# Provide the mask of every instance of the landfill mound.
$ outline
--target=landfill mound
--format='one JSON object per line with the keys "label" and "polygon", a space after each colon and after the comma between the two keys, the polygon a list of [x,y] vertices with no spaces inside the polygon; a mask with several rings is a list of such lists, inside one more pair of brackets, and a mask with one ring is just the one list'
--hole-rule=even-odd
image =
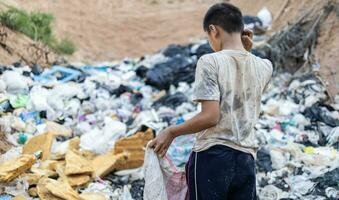
{"label": "landfill mound", "polygon": [[[169,72],[166,64],[177,61],[183,69],[194,67],[198,57],[211,51],[205,43],[186,46],[171,45],[155,55],[147,56],[141,60],[125,60],[120,62],[95,66],[77,66],[67,67],[55,66],[42,72],[33,72],[31,68],[7,66],[2,72],[0,80],[3,96],[1,103],[2,115],[0,119],[1,130],[13,146],[9,151],[1,155],[0,173],[1,193],[8,197],[22,195],[26,198],[38,197],[42,199],[89,199],[93,198],[104,199],[142,199],[143,187],[143,176],[140,169],[143,163],[145,145],[153,138],[154,134],[169,124],[182,123],[197,113],[197,106],[190,101],[192,91],[192,79],[186,74],[181,74],[174,68]],[[339,102],[330,104],[326,89],[315,75],[311,74],[295,77],[288,73],[282,73],[275,76],[270,87],[262,98],[262,113],[256,127],[258,143],[262,146],[258,151],[257,170],[258,185],[260,199],[335,199],[338,194],[337,175],[338,174]],[[178,167],[182,167],[187,160],[195,137],[185,136],[175,140],[168,153]],[[153,76],[153,70],[158,71],[157,75],[162,77],[156,85],[149,81]],[[170,78],[169,73],[182,81],[173,85],[163,79]]]}
{"label": "landfill mound", "polygon": [[[97,199],[136,200],[143,199],[143,192],[145,183],[142,168],[144,161],[146,144],[161,130],[169,125],[183,123],[199,112],[197,105],[191,101],[196,62],[203,55],[212,51],[206,41],[185,45],[170,45],[153,55],[147,55],[139,59],[126,59],[121,61],[101,63],[96,65],[72,64],[61,66],[54,65],[44,69],[39,65],[27,66],[18,64],[14,65],[0,66],[0,92],[1,96],[0,139],[0,199],[48,199],[81,200]],[[339,96],[330,96],[326,86],[314,68],[314,51],[304,56],[319,34],[312,35],[312,41],[302,36],[313,30],[317,17],[305,21],[301,18],[268,40],[260,39],[267,29],[263,19],[256,16],[246,16],[246,25],[256,33],[255,39],[256,43],[252,53],[265,58],[270,58],[275,66],[274,76],[262,99],[262,110],[256,128],[256,140],[259,146],[256,163],[257,171],[258,195],[261,200],[286,199],[338,199],[339,195],[338,175],[339,171]],[[176,138],[168,151],[167,155],[176,167],[183,168],[188,159],[195,138],[192,134]],[[290,41],[309,45],[299,45],[297,57],[293,57],[288,53]],[[289,36],[296,28],[305,41]],[[268,11],[264,9],[261,15],[269,16]],[[332,8],[324,20],[336,10]],[[287,57],[278,58],[279,52]]]}

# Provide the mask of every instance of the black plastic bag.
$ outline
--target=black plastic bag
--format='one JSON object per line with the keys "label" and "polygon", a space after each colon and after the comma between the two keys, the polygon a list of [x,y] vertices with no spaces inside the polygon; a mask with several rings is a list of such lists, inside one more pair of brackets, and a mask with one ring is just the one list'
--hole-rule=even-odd
{"label": "black plastic bag", "polygon": [[160,99],[153,103],[152,107],[155,107],[157,109],[162,106],[170,107],[170,108],[174,109],[179,106],[183,103],[188,101],[188,100],[185,94],[181,93],[182,92],[178,92],[172,95],[166,95],[160,98]]}
{"label": "black plastic bag", "polygon": [[195,69],[196,63],[191,61],[190,57],[176,56],[165,62],[156,64],[152,69],[148,70],[146,77],[146,84],[151,85],[161,90],[164,89],[168,90],[171,84],[177,86],[179,82],[184,82],[191,83],[194,81]]}
{"label": "black plastic bag", "polygon": [[190,55],[190,51],[189,46],[185,46],[172,44],[170,45],[164,49],[163,48],[162,53],[167,57],[174,57],[178,55],[184,56],[187,57]]}
{"label": "black plastic bag", "polygon": [[262,148],[258,150],[257,154],[257,158],[256,162],[258,167],[258,170],[261,172],[271,172],[273,170],[272,165],[272,163],[271,158],[269,152],[264,148]]}
{"label": "black plastic bag", "polygon": [[202,44],[197,48],[195,52],[192,52],[193,54],[197,56],[198,59],[202,56],[206,54],[213,53],[213,51],[209,44],[207,43],[203,43],[205,44]]}

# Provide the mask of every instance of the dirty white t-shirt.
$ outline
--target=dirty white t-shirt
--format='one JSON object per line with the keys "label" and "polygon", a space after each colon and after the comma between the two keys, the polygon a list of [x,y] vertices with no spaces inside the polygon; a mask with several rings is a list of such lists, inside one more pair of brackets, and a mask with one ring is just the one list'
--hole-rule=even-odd
{"label": "dirty white t-shirt", "polygon": [[202,100],[215,100],[220,102],[220,119],[216,126],[197,133],[196,140],[193,150],[197,152],[205,150],[214,145],[224,145],[251,154],[255,159],[257,146],[255,140],[254,127],[260,114],[260,103],[262,94],[272,75],[272,65],[270,61],[257,57],[249,52],[236,50],[225,50],[214,53],[205,55],[200,58],[197,64],[194,88],[194,93],[193,100],[197,101]]}

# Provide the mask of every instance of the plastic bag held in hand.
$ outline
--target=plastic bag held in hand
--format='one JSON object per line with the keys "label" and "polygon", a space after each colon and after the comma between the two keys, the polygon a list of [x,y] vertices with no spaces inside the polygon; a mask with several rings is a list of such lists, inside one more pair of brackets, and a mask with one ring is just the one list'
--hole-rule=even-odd
{"label": "plastic bag held in hand", "polygon": [[183,170],[179,170],[171,161],[170,159],[165,156],[164,158],[159,158],[152,149],[147,146],[145,154],[144,169],[145,184],[144,191],[144,200],[185,200],[187,192],[187,186],[185,177],[185,173]]}

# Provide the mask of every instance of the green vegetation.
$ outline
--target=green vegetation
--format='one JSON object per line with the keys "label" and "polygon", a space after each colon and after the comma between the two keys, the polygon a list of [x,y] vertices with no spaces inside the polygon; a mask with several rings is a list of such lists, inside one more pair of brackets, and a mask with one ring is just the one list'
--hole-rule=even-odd
{"label": "green vegetation", "polygon": [[54,45],[54,50],[58,53],[69,54],[69,55],[73,54],[73,53],[76,49],[75,45],[74,44],[72,41],[66,38],[67,39],[62,39],[55,47]]}
{"label": "green vegetation", "polygon": [[76,48],[72,41],[68,39],[57,40],[53,34],[52,30],[51,25],[54,19],[54,18],[51,14],[38,12],[26,13],[28,12],[12,7],[11,6],[8,10],[0,13],[0,22],[11,29],[21,32],[36,41],[40,41],[48,46],[58,53],[63,54],[73,54]]}

